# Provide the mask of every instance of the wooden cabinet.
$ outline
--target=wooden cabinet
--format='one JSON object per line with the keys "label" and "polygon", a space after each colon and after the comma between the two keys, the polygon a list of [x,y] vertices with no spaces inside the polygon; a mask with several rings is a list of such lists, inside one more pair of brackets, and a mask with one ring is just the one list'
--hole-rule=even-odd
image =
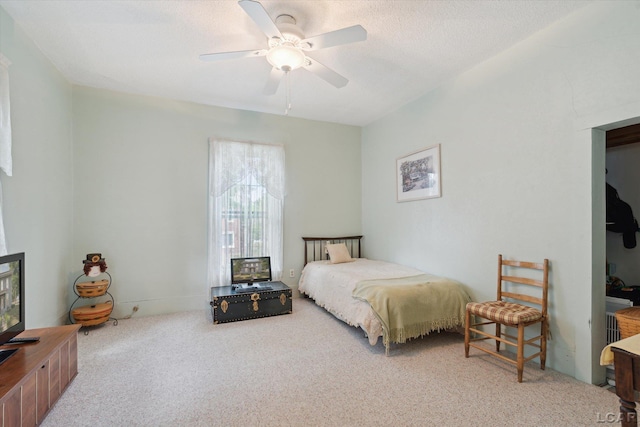
{"label": "wooden cabinet", "polygon": [[0,427],[26,427],[35,426],[41,423],[48,412],[62,394],[72,379],[76,376],[78,364],[77,357],[77,332],[81,325],[69,325],[50,328],[34,329],[23,332],[20,336],[30,337],[39,336],[41,340],[35,343],[13,345],[20,349],[10,358],[0,365]]}

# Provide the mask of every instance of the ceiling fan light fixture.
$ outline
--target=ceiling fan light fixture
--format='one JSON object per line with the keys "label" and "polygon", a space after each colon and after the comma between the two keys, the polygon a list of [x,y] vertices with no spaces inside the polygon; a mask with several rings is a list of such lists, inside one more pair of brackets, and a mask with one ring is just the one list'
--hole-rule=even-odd
{"label": "ceiling fan light fixture", "polygon": [[268,62],[274,67],[283,71],[290,71],[299,68],[305,64],[306,57],[302,50],[288,44],[282,44],[282,45],[270,48],[266,56]]}
{"label": "ceiling fan light fixture", "polygon": [[263,92],[266,95],[274,95],[277,91],[280,81],[284,80],[286,84],[286,102],[285,115],[291,109],[290,87],[291,71],[302,67],[339,89],[349,83],[346,78],[309,57],[304,52],[309,51],[314,51],[330,47],[366,40],[367,32],[362,26],[356,25],[317,35],[307,39],[292,15],[284,14],[278,15],[274,21],[258,0],[239,0],[239,4],[242,8],[266,36],[268,45],[266,49],[211,53],[200,55],[200,59],[206,61],[213,61],[260,56],[265,56],[272,68],[269,78]]}

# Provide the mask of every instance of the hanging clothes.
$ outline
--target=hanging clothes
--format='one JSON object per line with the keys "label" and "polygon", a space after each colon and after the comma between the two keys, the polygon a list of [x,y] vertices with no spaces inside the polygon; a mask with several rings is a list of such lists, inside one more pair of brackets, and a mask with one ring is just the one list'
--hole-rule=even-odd
{"label": "hanging clothes", "polygon": [[607,224],[606,229],[613,232],[622,233],[624,248],[631,249],[636,247],[636,233],[639,229],[637,221],[634,216],[630,205],[620,199],[617,190],[607,183],[606,186],[606,220]]}

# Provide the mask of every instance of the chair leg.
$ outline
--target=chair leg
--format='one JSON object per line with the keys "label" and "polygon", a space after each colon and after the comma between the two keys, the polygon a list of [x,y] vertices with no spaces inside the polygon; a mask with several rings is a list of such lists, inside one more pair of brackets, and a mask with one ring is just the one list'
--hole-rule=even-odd
{"label": "chair leg", "polygon": [[470,345],[469,347],[470,339],[470,329],[469,331],[471,318],[469,310],[466,310],[465,327],[465,342],[464,340],[465,348],[465,358],[469,358],[469,351]]}
{"label": "chair leg", "polygon": [[545,371],[546,358],[547,344],[548,324],[545,318],[541,323],[541,331],[540,352],[541,350],[540,359],[540,368]]}
{"label": "chair leg", "polygon": [[[501,336],[501,330],[502,326],[500,323],[496,322],[495,325],[496,330],[495,335],[496,337],[500,338]],[[496,339],[496,352],[500,352],[500,347],[501,343],[500,341]]]}
{"label": "chair leg", "polygon": [[522,382],[524,366],[524,324],[520,323],[518,326],[517,351],[517,364],[518,382],[520,383]]}

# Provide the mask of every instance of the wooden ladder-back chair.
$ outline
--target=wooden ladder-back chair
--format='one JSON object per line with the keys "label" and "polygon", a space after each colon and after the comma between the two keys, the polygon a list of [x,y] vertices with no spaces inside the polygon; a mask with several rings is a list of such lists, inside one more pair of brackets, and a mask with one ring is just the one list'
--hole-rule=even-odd
{"label": "wooden ladder-back chair", "polygon": [[[502,255],[498,255],[498,265],[497,300],[480,303],[470,302],[466,307],[465,340],[465,357],[469,358],[469,348],[473,347],[495,356],[517,366],[518,382],[522,382],[524,363],[539,356],[541,370],[545,370],[548,331],[549,332],[547,305],[549,260],[545,259],[543,263],[503,260]],[[516,359],[500,354],[500,346],[501,342],[516,348]],[[525,327],[540,323],[540,334],[525,340]],[[474,344],[474,342],[489,339],[495,340],[496,350]],[[542,278],[538,280],[528,277],[524,274],[525,268],[529,271],[538,270],[542,272]],[[525,358],[524,351],[526,345],[538,348],[537,352]],[[495,335],[478,328],[495,324]],[[506,329],[502,330],[503,326],[517,329],[517,336],[508,335]],[[479,323],[472,323],[472,316],[476,316],[474,321]],[[471,338],[472,331],[476,337]],[[521,276],[514,275],[521,272]],[[529,275],[540,276],[534,273]]]}

